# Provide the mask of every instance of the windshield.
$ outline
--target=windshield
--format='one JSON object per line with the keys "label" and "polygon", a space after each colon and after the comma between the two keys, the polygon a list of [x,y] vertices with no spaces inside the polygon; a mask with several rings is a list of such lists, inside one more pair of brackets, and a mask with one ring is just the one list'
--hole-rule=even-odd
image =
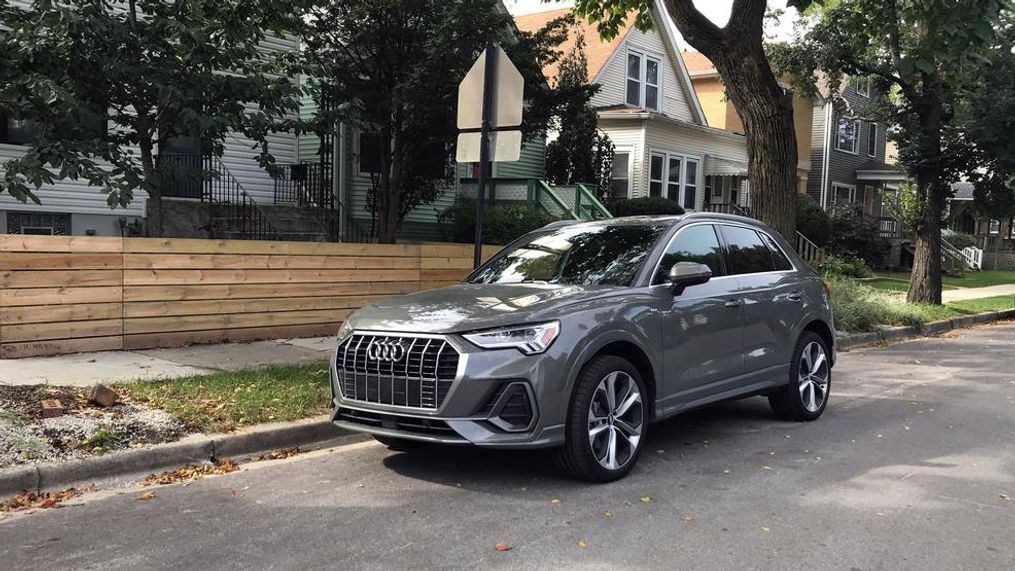
{"label": "windshield", "polygon": [[529,240],[501,254],[469,279],[469,283],[514,283],[537,282],[590,285],[630,286],[654,244],[666,228],[667,224],[646,224],[635,225],[585,224],[532,234]]}

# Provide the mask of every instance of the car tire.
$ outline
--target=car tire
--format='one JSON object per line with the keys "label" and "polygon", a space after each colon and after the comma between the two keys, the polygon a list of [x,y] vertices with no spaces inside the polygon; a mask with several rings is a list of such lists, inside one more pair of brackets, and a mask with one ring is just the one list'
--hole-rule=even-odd
{"label": "car tire", "polygon": [[403,452],[411,452],[428,446],[427,443],[418,441],[394,437],[383,436],[377,435],[373,435],[374,439],[394,451]]}
{"label": "car tire", "polygon": [[831,385],[831,365],[829,348],[822,337],[811,331],[804,331],[795,345],[789,370],[789,383],[769,395],[769,403],[775,413],[782,418],[795,421],[813,421],[821,416],[828,403]]}
{"label": "car tire", "polygon": [[573,477],[593,482],[610,482],[624,477],[634,466],[644,446],[649,420],[649,396],[644,381],[636,368],[626,359],[610,355],[593,357],[583,368],[577,380],[568,408],[565,427],[566,443],[554,451],[556,462],[564,471]]}

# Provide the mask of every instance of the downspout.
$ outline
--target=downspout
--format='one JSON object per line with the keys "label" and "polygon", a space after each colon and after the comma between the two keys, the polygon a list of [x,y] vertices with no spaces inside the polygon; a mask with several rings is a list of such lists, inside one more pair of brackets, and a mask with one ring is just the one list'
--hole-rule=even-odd
{"label": "downspout", "polygon": [[346,211],[346,197],[347,187],[345,162],[346,152],[346,125],[342,121],[339,126],[338,144],[333,146],[333,182],[332,180],[333,191],[337,197],[339,206],[339,236],[345,236],[346,216],[349,214]]}
{"label": "downspout", "polygon": [[820,191],[821,197],[821,208],[827,208],[827,199],[829,175],[830,151],[832,140],[832,116],[833,106],[829,103],[825,103],[825,114],[824,145],[822,163],[822,175]]}

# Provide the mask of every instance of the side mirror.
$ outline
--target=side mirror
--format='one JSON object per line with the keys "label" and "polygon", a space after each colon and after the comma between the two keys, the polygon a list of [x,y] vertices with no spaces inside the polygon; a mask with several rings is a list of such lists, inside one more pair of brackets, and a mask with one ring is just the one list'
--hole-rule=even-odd
{"label": "side mirror", "polygon": [[673,291],[674,295],[680,295],[686,287],[706,283],[712,278],[712,271],[707,265],[693,262],[678,262],[670,269],[669,278]]}

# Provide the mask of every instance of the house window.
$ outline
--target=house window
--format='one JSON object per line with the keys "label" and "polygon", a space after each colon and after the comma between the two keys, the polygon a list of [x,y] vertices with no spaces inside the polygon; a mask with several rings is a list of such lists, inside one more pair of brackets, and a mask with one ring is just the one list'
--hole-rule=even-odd
{"label": "house window", "polygon": [[381,172],[382,168],[380,138],[375,134],[360,132],[359,137],[359,173],[364,175],[377,174]]}
{"label": "house window", "polygon": [[32,138],[33,132],[31,123],[27,120],[13,118],[6,114],[0,113],[0,143],[16,144],[21,145],[30,143]]}
{"label": "house window", "polygon": [[989,222],[988,234],[1000,234],[1000,220],[991,219]]}
{"label": "house window", "polygon": [[859,121],[852,120],[840,119],[836,135],[835,148],[838,150],[855,154],[858,154],[859,125]]}
{"label": "house window", "polygon": [[650,165],[649,196],[664,196],[680,205],[686,209],[695,209],[698,184],[699,160],[674,153],[654,152],[651,156]]}
{"label": "house window", "polygon": [[857,78],[854,80],[855,82],[857,93],[861,96],[866,97],[870,97],[871,89],[871,80],[868,76],[863,78]]}
{"label": "house window", "polygon": [[877,153],[878,127],[877,123],[870,122],[867,137],[867,152],[868,156],[875,157]]}
{"label": "house window", "polygon": [[832,183],[832,206],[843,204],[850,204],[855,202],[856,192],[856,186],[837,183]]}
{"label": "house window", "polygon": [[614,198],[629,198],[630,194],[630,152],[615,152],[613,164],[613,170],[611,180],[611,193]]}
{"label": "house window", "polygon": [[660,74],[661,67],[660,60],[637,52],[629,52],[627,64],[626,103],[632,106],[655,110],[659,110],[660,92]]}
{"label": "house window", "polygon": [[69,235],[71,227],[70,214],[37,213],[31,212],[7,212],[7,233],[12,234],[37,235]]}
{"label": "house window", "polygon": [[663,182],[663,172],[666,159],[666,155],[662,154],[652,153],[650,161],[649,192],[649,196],[657,197],[662,196]]}

